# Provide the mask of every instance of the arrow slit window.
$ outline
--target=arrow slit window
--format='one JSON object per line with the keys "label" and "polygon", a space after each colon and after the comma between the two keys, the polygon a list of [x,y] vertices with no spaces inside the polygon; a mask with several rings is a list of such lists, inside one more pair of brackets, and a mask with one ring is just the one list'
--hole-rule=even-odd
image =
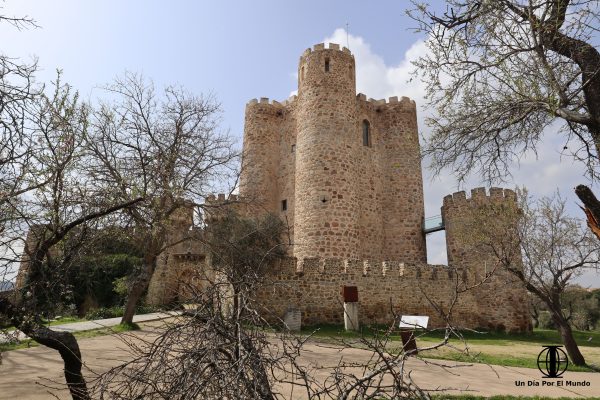
{"label": "arrow slit window", "polygon": [[362,126],[362,130],[363,146],[371,147],[371,140],[370,125],[368,121],[367,120],[363,120]]}

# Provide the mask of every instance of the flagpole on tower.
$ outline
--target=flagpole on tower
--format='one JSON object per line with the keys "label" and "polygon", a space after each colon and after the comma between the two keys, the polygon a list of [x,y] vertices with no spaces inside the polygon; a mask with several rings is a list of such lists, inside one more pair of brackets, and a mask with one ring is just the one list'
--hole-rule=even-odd
{"label": "flagpole on tower", "polygon": [[348,34],[349,28],[349,24],[347,21],[346,26],[346,30],[347,42],[347,46],[345,46],[349,49],[350,49],[349,44],[349,32]]}

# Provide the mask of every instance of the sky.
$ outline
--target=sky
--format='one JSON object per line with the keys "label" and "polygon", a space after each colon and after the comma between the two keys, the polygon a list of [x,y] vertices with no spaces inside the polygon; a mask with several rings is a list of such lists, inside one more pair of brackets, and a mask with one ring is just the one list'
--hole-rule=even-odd
{"label": "sky", "polygon": [[[0,2],[1,14],[8,16],[29,16],[37,21],[38,29],[17,30],[6,24],[0,25],[1,53],[26,60],[38,59],[39,70],[37,77],[40,82],[49,82],[55,78],[57,69],[63,70],[63,79],[79,91],[82,98],[92,100],[100,95],[101,87],[126,71],[140,72],[160,87],[173,84],[182,86],[192,93],[212,93],[220,102],[223,110],[221,127],[242,141],[245,103],[260,96],[282,101],[297,89],[297,63],[303,50],[317,43],[332,42],[349,46],[356,59],[357,91],[376,99],[394,96],[408,96],[417,102],[420,133],[426,138],[430,132],[423,119],[432,113],[424,105],[424,83],[410,79],[411,62],[427,51],[423,43],[424,37],[414,31],[416,24],[404,13],[411,5],[409,1],[307,0],[300,1],[264,0],[247,1],[137,0],[8,0]],[[573,216],[582,216],[573,189],[578,183],[591,184],[584,176],[584,167],[560,154],[565,139],[550,129],[546,134],[536,156],[529,154],[511,167],[512,177],[503,187],[525,186],[534,197],[550,196],[559,188]],[[449,170],[434,178],[424,159],[425,206],[427,217],[439,215],[443,197],[453,192],[488,185],[475,175],[459,187]],[[428,263],[446,264],[444,232],[427,235]],[[589,272],[577,280],[584,286],[600,287],[600,273]],[[442,8],[442,1],[429,1],[434,7]],[[600,194],[599,185],[591,186]]]}

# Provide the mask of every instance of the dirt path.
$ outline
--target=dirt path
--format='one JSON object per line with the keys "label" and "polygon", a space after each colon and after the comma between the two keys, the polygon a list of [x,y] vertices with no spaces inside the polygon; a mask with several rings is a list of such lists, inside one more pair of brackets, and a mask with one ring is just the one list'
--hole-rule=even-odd
{"label": "dirt path", "polygon": [[[592,396],[600,396],[600,374],[573,372],[567,372],[562,380],[564,385],[568,381],[588,381],[590,386],[583,387],[571,387],[541,386],[545,382],[556,382],[557,380],[542,379],[539,371],[533,369],[504,367],[494,367],[478,364],[471,365],[447,361],[430,361],[411,359],[407,364],[415,381],[425,389],[431,390],[453,388],[448,393],[457,394],[461,391],[473,394],[488,396],[502,394],[525,396],[571,397],[588,398]],[[61,360],[55,351],[42,346],[33,348],[13,351],[3,353],[3,361],[0,367],[0,399],[51,399],[50,391],[62,399],[69,399],[67,390],[57,390],[63,381]],[[91,380],[95,374],[90,371],[101,372],[128,358],[127,347],[119,337],[112,335],[79,340],[86,365],[89,369],[86,373]],[[332,366],[337,364],[341,356],[346,360],[359,362],[367,360],[370,354],[365,350],[351,349],[341,350],[315,343],[308,343],[303,353],[304,362],[311,363],[318,366]],[[147,325],[141,333],[136,333],[148,338],[152,337],[151,329]],[[317,373],[317,379],[325,379],[329,372],[325,369],[320,369]],[[302,395],[297,388],[293,399],[303,399]],[[538,383],[540,386],[526,386],[529,381]],[[453,366],[453,368],[445,368],[431,363]],[[282,387],[280,392],[289,393],[289,388]],[[525,386],[516,386],[515,382],[524,382]]]}
{"label": "dirt path", "polygon": [[[51,328],[56,331],[77,332],[86,331],[109,327],[113,327],[120,324],[121,320],[121,316],[115,318],[111,318],[95,320],[68,323],[57,325],[53,325]],[[165,319],[182,314],[181,312],[175,311],[169,311],[167,312],[161,312],[137,315],[133,316],[133,323],[139,323]],[[0,343],[8,342],[10,340],[4,334],[0,333]],[[16,338],[20,341],[24,340],[28,338],[25,334],[19,332]],[[13,334],[14,330],[9,333]]]}

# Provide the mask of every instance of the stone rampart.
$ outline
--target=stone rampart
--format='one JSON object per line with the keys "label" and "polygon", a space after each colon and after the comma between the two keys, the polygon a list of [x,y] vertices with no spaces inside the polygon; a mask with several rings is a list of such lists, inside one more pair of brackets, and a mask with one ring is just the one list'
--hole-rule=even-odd
{"label": "stone rampart", "polygon": [[[341,291],[343,286],[357,286],[359,295],[359,316],[361,324],[390,324],[401,315],[429,315],[431,327],[443,327],[447,324],[442,314],[449,314],[451,323],[456,327],[469,328],[504,329],[510,331],[522,331],[526,329],[521,318],[510,309],[499,308],[492,314],[478,314],[480,293],[477,288],[465,292],[465,271],[445,266],[421,264],[409,264],[393,261],[375,262],[366,260],[353,260],[310,258],[299,260],[288,258],[275,265],[266,279],[267,283],[256,292],[256,300],[261,306],[261,313],[274,323],[278,323],[288,308],[296,308],[302,311],[302,324],[307,325],[326,323],[343,324],[343,300]],[[492,278],[486,290],[491,286],[518,301],[525,301],[516,290],[505,282]]]}

